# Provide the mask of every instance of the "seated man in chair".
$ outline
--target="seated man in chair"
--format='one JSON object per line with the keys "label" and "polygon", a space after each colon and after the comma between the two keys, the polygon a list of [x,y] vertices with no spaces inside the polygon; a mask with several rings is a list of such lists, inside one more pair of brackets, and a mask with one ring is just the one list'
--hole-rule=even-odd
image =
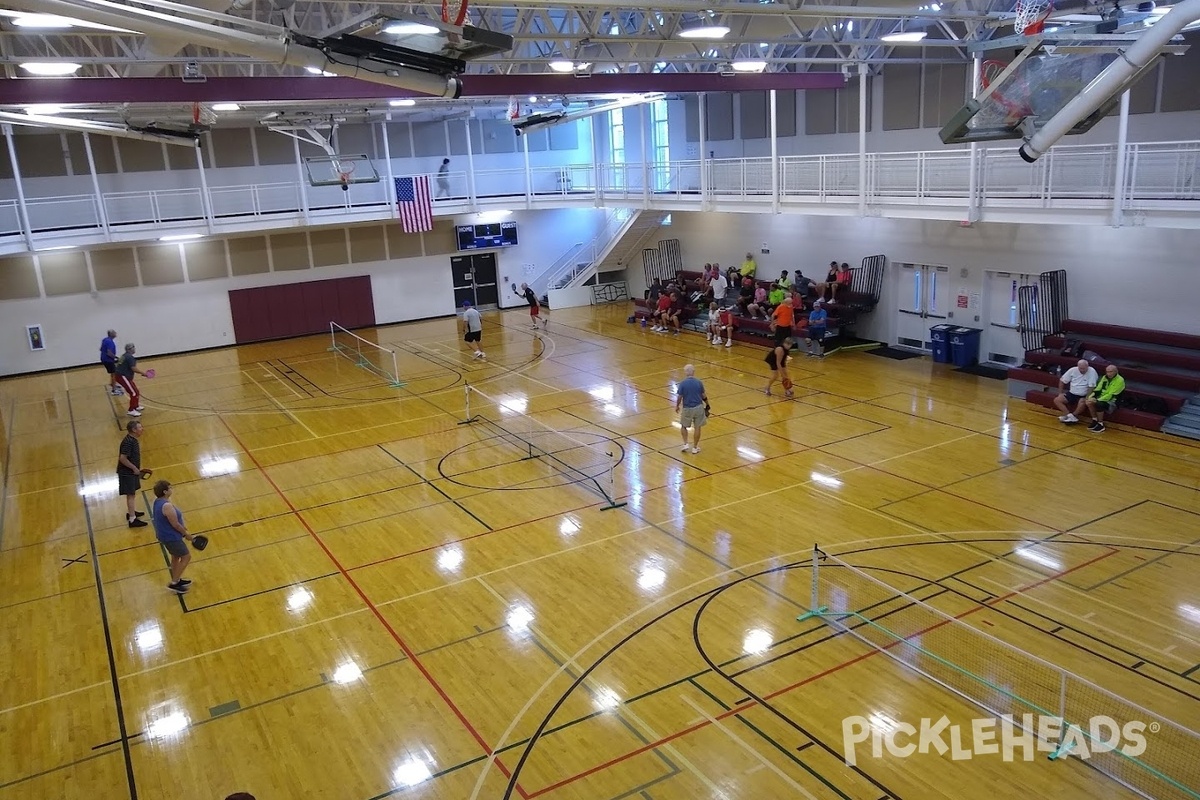
{"label": "seated man in chair", "polygon": [[1109,364],[1105,370],[1105,375],[1100,379],[1092,392],[1087,396],[1086,401],[1088,412],[1093,420],[1088,429],[1093,432],[1103,432],[1105,428],[1103,421],[1104,416],[1116,410],[1118,397],[1125,390],[1125,382],[1115,364]]}
{"label": "seated man in chair", "polygon": [[1076,365],[1062,374],[1059,385],[1059,392],[1053,401],[1054,406],[1063,412],[1058,421],[1070,424],[1079,422],[1077,415],[1084,413],[1086,406],[1086,399],[1096,387],[1098,382],[1098,374],[1086,359],[1080,359]]}

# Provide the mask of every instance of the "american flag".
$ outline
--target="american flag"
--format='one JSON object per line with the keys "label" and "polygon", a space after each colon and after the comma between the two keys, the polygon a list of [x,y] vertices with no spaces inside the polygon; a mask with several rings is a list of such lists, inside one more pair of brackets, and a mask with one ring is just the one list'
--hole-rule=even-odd
{"label": "american flag", "polygon": [[433,226],[430,188],[428,176],[395,178],[397,200],[403,231],[410,233],[432,230]]}

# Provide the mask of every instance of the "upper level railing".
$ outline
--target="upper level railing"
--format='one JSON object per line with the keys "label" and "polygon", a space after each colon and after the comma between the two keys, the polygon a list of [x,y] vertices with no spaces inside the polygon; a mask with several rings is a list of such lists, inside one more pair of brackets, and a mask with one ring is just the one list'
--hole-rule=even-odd
{"label": "upper level railing", "polygon": [[[783,156],[777,162],[778,196],[774,192],[771,158],[687,160],[648,164],[584,164],[450,173],[448,192],[434,199],[435,213],[465,213],[481,206],[554,206],[565,202],[646,207],[683,203],[702,208],[734,202],[776,203],[781,207],[804,207],[809,211],[861,202],[858,154]],[[243,230],[269,218],[283,218],[289,225],[337,219],[387,219],[395,216],[391,186],[384,182],[352,185],[349,191],[290,182],[209,186],[207,201],[200,187],[25,198],[26,231],[18,200],[0,200],[0,243],[29,235],[42,248],[80,233],[105,233],[140,227],[218,230],[233,222]],[[1115,185],[1117,149],[1114,145],[1059,146],[1034,164],[1025,164],[1011,147],[978,149],[975,200],[983,211],[1015,206],[1086,210],[1118,204],[1123,212],[1200,210],[1200,141],[1135,143],[1127,148],[1124,184]],[[968,149],[867,154],[865,203],[871,206],[904,205],[966,207],[972,198],[972,161]]]}

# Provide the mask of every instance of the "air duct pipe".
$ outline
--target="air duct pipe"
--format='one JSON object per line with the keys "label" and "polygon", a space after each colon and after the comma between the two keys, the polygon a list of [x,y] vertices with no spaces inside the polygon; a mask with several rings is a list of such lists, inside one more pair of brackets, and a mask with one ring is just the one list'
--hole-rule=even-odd
{"label": "air duct pipe", "polygon": [[1114,95],[1125,88],[1127,83],[1156,58],[1160,51],[1175,35],[1200,18],[1200,0],[1184,0],[1157,21],[1127,49],[1118,53],[1118,58],[1103,71],[1019,148],[1019,154],[1027,163],[1033,163],[1078,123],[1092,114]]}
{"label": "air duct pipe", "polygon": [[[329,73],[397,87],[433,96],[456,98],[461,95],[462,85],[458,79],[366,57],[349,58],[352,63],[333,62],[321,49],[293,42],[286,29],[279,27],[277,35],[267,36],[182,18],[142,8],[101,0],[74,3],[67,0],[11,0],[5,4],[11,8],[42,14],[53,14],[121,28],[137,30],[148,35],[182,38],[190,43],[280,64],[318,69]],[[227,17],[231,25],[243,23],[238,17]]]}

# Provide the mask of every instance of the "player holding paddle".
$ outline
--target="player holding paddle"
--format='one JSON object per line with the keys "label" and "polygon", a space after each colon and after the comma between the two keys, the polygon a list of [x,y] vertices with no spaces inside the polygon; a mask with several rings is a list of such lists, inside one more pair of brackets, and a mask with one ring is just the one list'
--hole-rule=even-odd
{"label": "player holding paddle", "polygon": [[124,347],[124,352],[115,365],[117,383],[124,389],[129,398],[128,416],[139,417],[144,408],[141,404],[139,390],[134,380],[134,375],[142,375],[151,380],[154,376],[154,370],[144,371],[137,367],[136,348],[134,343],[127,343]]}
{"label": "player holding paddle", "polygon": [[[160,480],[152,487],[155,498],[152,508],[152,519],[157,540],[171,557],[170,566],[171,581],[166,588],[177,594],[184,594],[190,587],[192,581],[183,579],[182,575],[191,560],[191,554],[184,540],[194,541],[195,537],[187,531],[181,510],[171,502],[173,490],[171,484],[165,480]],[[199,542],[194,543],[200,550]]]}
{"label": "player holding paddle", "polygon": [[538,320],[542,320],[542,329],[547,328],[548,320],[540,318],[540,304],[533,290],[525,283],[521,283],[521,291],[517,291],[514,285],[514,293],[523,298],[529,305],[529,311],[533,328],[538,329]]}

